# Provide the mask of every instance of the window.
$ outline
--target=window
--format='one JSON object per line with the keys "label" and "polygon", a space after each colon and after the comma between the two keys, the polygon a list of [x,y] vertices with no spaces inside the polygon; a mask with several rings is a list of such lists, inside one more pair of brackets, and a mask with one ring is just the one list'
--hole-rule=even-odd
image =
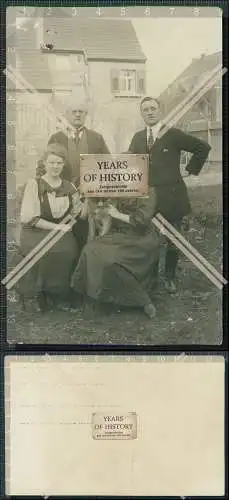
{"label": "window", "polygon": [[128,96],[141,95],[145,95],[145,72],[140,70],[139,71],[135,70],[130,70],[124,69],[126,70],[111,69],[111,89],[113,93],[121,96],[130,95]]}
{"label": "window", "polygon": [[132,94],[136,92],[136,72],[131,70],[132,71],[126,70],[121,70],[120,73],[120,90],[124,92],[130,93]]}

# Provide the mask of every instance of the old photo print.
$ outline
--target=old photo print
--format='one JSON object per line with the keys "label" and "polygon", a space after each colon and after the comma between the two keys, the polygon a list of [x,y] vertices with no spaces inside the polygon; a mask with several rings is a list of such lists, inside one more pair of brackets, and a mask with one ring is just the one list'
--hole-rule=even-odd
{"label": "old photo print", "polygon": [[7,274],[3,282],[7,289],[8,323],[7,339],[9,343],[36,344],[155,345],[187,344],[218,345],[222,343],[222,293],[227,277],[223,276],[222,141],[222,87],[225,70],[222,60],[222,10],[212,7],[61,7],[8,7],[7,12],[7,65],[5,70],[7,86]]}

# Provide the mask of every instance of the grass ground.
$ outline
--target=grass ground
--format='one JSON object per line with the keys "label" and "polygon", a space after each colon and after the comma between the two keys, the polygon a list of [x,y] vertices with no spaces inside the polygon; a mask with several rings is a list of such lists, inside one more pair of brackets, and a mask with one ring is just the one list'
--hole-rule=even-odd
{"label": "grass ground", "polygon": [[[170,295],[164,290],[162,283],[152,297],[157,309],[157,317],[151,322],[140,310],[124,310],[114,309],[102,312],[98,317],[88,320],[84,319],[81,310],[73,313],[62,311],[49,312],[45,314],[22,312],[18,303],[14,301],[13,293],[9,292],[8,299],[8,342],[15,343],[37,344],[41,343],[63,344],[118,345],[162,345],[191,344],[216,345],[222,343],[222,299],[221,294],[195,266],[183,256],[181,256],[177,277],[178,289],[176,294]],[[203,212],[198,205],[198,214],[190,217],[190,228],[182,233],[220,272],[222,260],[222,216]]]}

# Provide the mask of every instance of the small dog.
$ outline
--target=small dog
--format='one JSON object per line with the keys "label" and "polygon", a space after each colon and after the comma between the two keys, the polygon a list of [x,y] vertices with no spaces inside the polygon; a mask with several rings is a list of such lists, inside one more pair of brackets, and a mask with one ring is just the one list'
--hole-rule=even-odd
{"label": "small dog", "polygon": [[97,237],[101,237],[106,235],[109,231],[111,227],[112,223],[112,218],[108,212],[108,208],[111,204],[111,201],[115,205],[117,204],[112,200],[105,199],[103,200],[96,200],[91,198],[86,200],[82,203],[84,203],[82,211],[83,217],[87,216],[93,221],[93,225],[92,234],[90,235],[90,239],[93,239]]}

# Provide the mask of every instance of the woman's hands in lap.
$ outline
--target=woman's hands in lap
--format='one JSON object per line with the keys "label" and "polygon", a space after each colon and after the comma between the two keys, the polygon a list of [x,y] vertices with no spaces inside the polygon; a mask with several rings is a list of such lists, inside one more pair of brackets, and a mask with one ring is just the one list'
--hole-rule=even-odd
{"label": "woman's hands in lap", "polygon": [[109,215],[114,218],[119,218],[120,214],[119,210],[113,205],[109,205],[107,209],[107,211],[108,215]]}

